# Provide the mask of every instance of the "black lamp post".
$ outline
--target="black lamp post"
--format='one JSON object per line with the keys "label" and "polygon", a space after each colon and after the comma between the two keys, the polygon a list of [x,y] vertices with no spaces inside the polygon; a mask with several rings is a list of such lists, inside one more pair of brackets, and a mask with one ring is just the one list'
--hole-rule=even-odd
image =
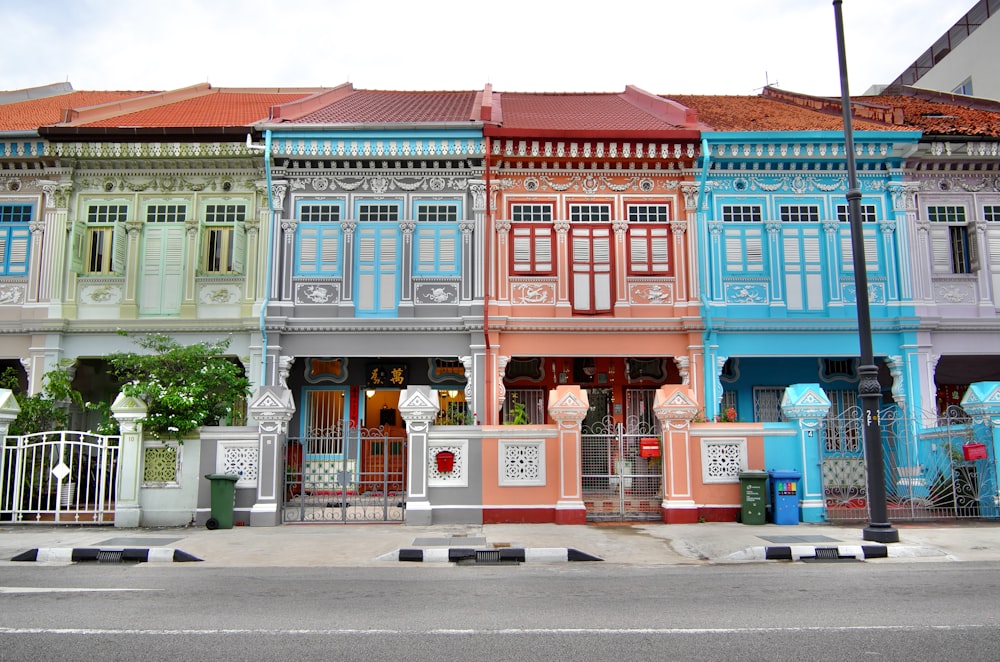
{"label": "black lamp post", "polygon": [[881,400],[881,390],[878,378],[878,369],[874,362],[869,297],[864,248],[860,201],[862,196],[857,178],[842,15],[842,0],[833,0],[836,24],[846,154],[848,170],[848,216],[852,242],[858,324],[860,345],[859,392],[864,420],[864,444],[867,472],[867,485],[870,522],[863,532],[863,540],[885,543],[899,542],[899,532],[888,523],[883,451],[878,417]]}

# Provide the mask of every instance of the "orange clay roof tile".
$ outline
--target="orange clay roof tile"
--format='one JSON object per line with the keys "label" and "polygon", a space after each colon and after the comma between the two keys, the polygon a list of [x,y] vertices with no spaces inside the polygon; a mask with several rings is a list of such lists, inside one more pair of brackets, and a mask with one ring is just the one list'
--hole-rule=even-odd
{"label": "orange clay roof tile", "polygon": [[246,126],[268,118],[272,106],[303,98],[304,93],[287,93],[230,91],[220,88],[211,93],[130,113],[124,114],[82,125],[88,127],[147,127],[151,128],[170,127],[209,127]]}
{"label": "orange clay roof tile", "polygon": [[[843,131],[843,122],[841,114],[828,113],[758,96],[676,95],[662,95],[697,111],[700,121],[709,126],[711,131],[762,131]],[[880,131],[907,130],[909,128],[856,119],[851,123],[855,131]]]}
{"label": "orange clay roof tile", "polygon": [[71,93],[10,103],[0,106],[0,131],[29,131],[47,125],[63,122],[65,111],[72,108],[83,108],[148,95],[154,92],[130,91],[76,91]]}
{"label": "orange clay roof tile", "polygon": [[990,137],[1000,137],[1000,112],[972,108],[958,101],[951,103],[931,101],[910,96],[894,96],[884,96],[864,97],[856,100],[882,105],[899,107],[903,110],[904,123],[912,130],[920,130],[926,135],[944,135]]}

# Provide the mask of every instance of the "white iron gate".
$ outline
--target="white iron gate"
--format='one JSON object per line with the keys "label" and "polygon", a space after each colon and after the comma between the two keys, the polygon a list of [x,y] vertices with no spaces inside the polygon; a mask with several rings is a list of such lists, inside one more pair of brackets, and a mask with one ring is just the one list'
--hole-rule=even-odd
{"label": "white iron gate", "polygon": [[0,521],[19,523],[113,524],[120,438],[77,431],[54,431],[21,436],[4,437],[0,465]]}
{"label": "white iron gate", "polygon": [[[588,520],[656,520],[661,518],[662,495],[660,490],[662,471],[658,434],[653,425],[630,417],[628,424],[617,423],[608,417],[600,421],[584,426],[582,437],[582,487]],[[655,443],[655,455],[650,451]]]}

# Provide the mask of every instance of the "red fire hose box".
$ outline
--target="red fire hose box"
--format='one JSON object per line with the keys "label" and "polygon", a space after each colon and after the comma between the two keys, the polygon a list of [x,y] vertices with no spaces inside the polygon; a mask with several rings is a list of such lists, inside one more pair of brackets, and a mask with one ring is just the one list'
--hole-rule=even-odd
{"label": "red fire hose box", "polygon": [[659,438],[640,438],[640,456],[644,458],[649,458],[660,457]]}
{"label": "red fire hose box", "polygon": [[454,467],[454,453],[450,451],[444,450],[437,453],[435,457],[438,473],[449,473],[453,471]]}

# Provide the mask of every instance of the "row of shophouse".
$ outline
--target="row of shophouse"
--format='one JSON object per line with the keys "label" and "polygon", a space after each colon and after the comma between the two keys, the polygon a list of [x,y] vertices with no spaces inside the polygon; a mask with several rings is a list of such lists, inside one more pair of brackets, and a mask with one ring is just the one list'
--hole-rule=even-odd
{"label": "row of shophouse", "polygon": [[[256,388],[245,417],[172,451],[177,463],[162,476],[138,468],[137,483],[175,491],[149,500],[137,523],[169,521],[177,509],[156,506],[188,493],[194,520],[207,518],[205,472],[239,472],[237,519],[256,525],[311,519],[404,519],[409,522],[551,521],[576,523],[608,516],[648,516],[670,522],[733,518],[740,511],[738,472],[749,469],[798,469],[804,519],[820,520],[836,507],[864,506],[860,439],[848,423],[857,404],[858,329],[841,103],[771,88],[749,97],[656,95],[629,85],[622,93],[510,93],[490,89],[439,92],[354,89],[226,89],[203,85],[166,92],[77,92],[65,85],[0,94],[0,367],[13,367],[37,391],[46,372],[67,359],[74,364],[76,388],[88,399],[115,399],[104,355],[135,349],[129,337],[164,332],[183,342],[225,338]],[[874,350],[885,406],[910,429],[935,429],[973,385],[1000,381],[1000,104],[903,88],[852,103]],[[930,486],[929,459],[917,452],[889,464],[889,483]],[[160,441],[146,443],[138,457],[161,458]]]}

